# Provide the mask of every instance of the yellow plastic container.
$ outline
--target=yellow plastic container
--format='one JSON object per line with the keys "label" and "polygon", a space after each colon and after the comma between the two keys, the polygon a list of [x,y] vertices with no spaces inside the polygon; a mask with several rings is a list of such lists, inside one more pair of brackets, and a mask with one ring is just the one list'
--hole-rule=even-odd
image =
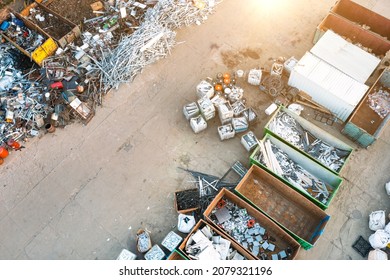
{"label": "yellow plastic container", "polygon": [[51,38],[49,38],[40,46],[34,50],[35,51],[31,53],[31,58],[39,65],[41,65],[44,59],[54,54],[58,48],[56,42]]}

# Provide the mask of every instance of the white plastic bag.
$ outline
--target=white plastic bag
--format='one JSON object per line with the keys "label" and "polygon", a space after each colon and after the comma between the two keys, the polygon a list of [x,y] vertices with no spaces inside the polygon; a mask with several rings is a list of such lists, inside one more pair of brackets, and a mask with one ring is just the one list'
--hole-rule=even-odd
{"label": "white plastic bag", "polygon": [[289,105],[288,108],[291,111],[298,115],[300,115],[302,110],[304,110],[304,107],[302,105],[294,103],[293,103]]}
{"label": "white plastic bag", "polygon": [[183,233],[189,233],[195,224],[195,219],[194,217],[189,215],[179,214],[178,219],[178,230]]}
{"label": "white plastic bag", "polygon": [[385,187],[387,195],[389,195],[390,197],[390,182],[389,182],[385,184]]}
{"label": "white plastic bag", "polygon": [[377,249],[369,251],[368,260],[388,260],[387,254],[381,250]]}
{"label": "white plastic bag", "polygon": [[385,225],[385,211],[379,210],[380,211],[375,211],[370,214],[369,219],[369,228],[374,231],[381,229],[384,229]]}
{"label": "white plastic bag", "polygon": [[390,235],[390,222],[385,226],[384,230]]}
{"label": "white plastic bag", "polygon": [[376,232],[369,237],[369,242],[371,246],[375,249],[380,249],[385,248],[390,241],[390,235],[386,232],[383,230],[377,230]]}

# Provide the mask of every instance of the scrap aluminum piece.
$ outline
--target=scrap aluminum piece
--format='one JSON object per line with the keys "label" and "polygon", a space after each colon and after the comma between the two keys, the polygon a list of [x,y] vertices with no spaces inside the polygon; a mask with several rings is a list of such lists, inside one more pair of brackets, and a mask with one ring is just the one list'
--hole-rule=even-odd
{"label": "scrap aluminum piece", "polygon": [[139,249],[139,251],[144,252],[149,248],[150,244],[150,238],[149,234],[145,231],[143,232],[137,236],[138,238],[138,242],[137,242]]}
{"label": "scrap aluminum piece", "polygon": [[290,158],[287,153],[286,153],[268,140],[267,140],[265,144],[265,150],[260,149],[259,151],[262,155],[260,162],[264,165],[266,164],[263,158],[265,157],[271,164],[267,167],[277,174],[283,177],[297,188],[311,196],[317,199],[326,204],[328,201],[332,192],[331,186],[327,186],[326,182],[318,178],[312,174]]}
{"label": "scrap aluminum piece", "polygon": [[20,70],[16,68],[17,66],[16,60],[18,57],[14,57],[15,51],[15,47],[7,42],[0,45],[0,110],[6,113],[5,116],[0,114],[0,146],[10,139],[17,140],[23,140],[28,137],[32,137],[36,136],[35,131],[40,129],[35,123],[36,116],[41,115],[46,118],[52,109],[44,103],[43,97],[44,85],[36,81],[31,81],[27,78],[36,70],[32,70],[25,74]]}
{"label": "scrap aluminum piece", "polygon": [[369,107],[373,110],[383,119],[390,113],[390,91],[386,90],[387,89],[380,87],[382,88],[377,89],[368,96],[368,99]]}
{"label": "scrap aluminum piece", "polygon": [[144,256],[146,260],[162,260],[165,256],[165,254],[163,250],[156,244],[155,244]]}
{"label": "scrap aluminum piece", "polygon": [[[340,170],[344,164],[349,152],[332,146],[329,144],[313,136],[309,131],[305,129],[291,116],[284,112],[279,112],[269,125],[269,129],[276,134],[301,150],[306,152],[336,172]],[[310,138],[314,139],[310,144]]]}
{"label": "scrap aluminum piece", "polygon": [[[185,245],[185,251],[189,255],[191,259],[197,259],[201,258],[201,254],[206,250],[212,254],[209,257],[222,260],[229,260],[233,259],[232,254],[235,252],[229,253],[231,250],[230,245],[231,243],[225,239],[223,243],[223,237],[219,235],[206,225],[203,228],[199,229],[193,234],[190,237]],[[244,257],[240,255],[240,259],[245,259]],[[194,238],[196,236],[199,238]],[[207,234],[204,233],[207,232]]]}
{"label": "scrap aluminum piece", "polygon": [[172,231],[168,233],[168,234],[163,240],[161,243],[161,245],[168,249],[170,251],[172,251],[180,244],[183,239],[182,237],[175,233],[175,232]]}
{"label": "scrap aluminum piece", "polygon": [[257,115],[252,108],[248,107],[250,108],[245,109],[243,112],[244,117],[249,121],[247,122],[253,122],[257,117]]}
{"label": "scrap aluminum piece", "polygon": [[[224,218],[223,222],[219,222],[220,218],[216,213],[221,210],[216,207],[212,210],[212,214],[208,217],[235,240],[254,255],[260,258],[267,259],[271,259],[271,255],[276,249],[279,250],[284,249],[279,247],[277,241],[273,238],[271,239],[268,232],[256,220],[252,227],[249,227],[248,222],[255,219],[247,213],[246,208],[241,208],[227,199],[225,198],[221,198],[226,202],[225,209],[229,211],[230,219]],[[287,258],[289,256],[282,253],[283,258]],[[290,250],[288,246],[285,250]],[[279,252],[285,251],[283,250]]]}
{"label": "scrap aluminum piece", "polygon": [[214,12],[215,5],[220,3],[222,1],[216,1],[208,0],[204,1],[205,5],[203,9],[197,8],[191,1],[169,0],[160,0],[154,7],[153,9],[148,9],[145,14],[145,20],[153,21],[157,21],[161,23],[165,26],[172,29],[181,28],[181,27],[195,24],[199,24],[205,21],[209,17],[207,16]]}
{"label": "scrap aluminum piece", "polygon": [[242,101],[238,101],[234,103],[231,106],[233,110],[234,114],[234,116],[239,116],[246,108],[243,102]]}

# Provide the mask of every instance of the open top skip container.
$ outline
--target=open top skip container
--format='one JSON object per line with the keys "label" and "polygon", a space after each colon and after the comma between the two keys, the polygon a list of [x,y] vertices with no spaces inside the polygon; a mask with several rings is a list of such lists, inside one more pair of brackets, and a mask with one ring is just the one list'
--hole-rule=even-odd
{"label": "open top skip container", "polygon": [[[177,190],[174,194],[174,205],[177,212],[183,214],[187,214],[196,210],[199,209],[199,190],[196,188],[192,188],[194,189],[190,189],[178,191]],[[186,205],[186,208],[181,208],[183,207],[180,202],[180,199],[184,196],[187,201],[187,205],[190,202],[191,206]]]}
{"label": "open top skip container", "polygon": [[[74,41],[78,37],[80,36],[81,32],[78,26],[54,11],[50,9],[44,5],[40,4],[41,1],[37,1],[26,7],[20,14],[33,24],[37,25],[40,30],[48,37],[52,38],[63,48],[68,44]],[[41,13],[44,17],[50,18],[53,26],[49,28],[45,28],[40,22],[33,23],[29,17],[32,9],[39,9]],[[61,32],[57,31],[60,27]]]}
{"label": "open top skip container", "polygon": [[183,241],[179,247],[179,250],[181,254],[182,255],[186,258],[190,260],[192,260],[185,251],[186,244],[187,244],[190,238],[197,230],[201,229],[205,226],[209,226],[212,231],[223,238],[228,240],[232,243],[231,244],[230,246],[246,259],[249,260],[254,260],[256,259],[243,248],[238,244],[234,242],[233,241],[230,236],[229,236],[225,233],[224,233],[219,229],[207,222],[202,219],[198,221],[198,222],[193,228],[186,238]]}
{"label": "open top skip container", "polygon": [[381,89],[390,92],[390,85],[386,83],[384,78],[386,75],[390,76],[390,69],[388,72],[384,71],[376,81],[367,93],[358,106],[349,118],[346,123],[344,129],[343,127],[342,133],[346,135],[353,140],[354,140],[361,146],[366,148],[375,142],[375,140],[379,138],[390,118],[390,114],[383,118],[380,117],[370,106],[369,102],[369,98],[372,94]]}
{"label": "open top skip container", "polygon": [[369,27],[369,31],[377,34],[385,38],[390,39],[390,20],[385,17],[370,10],[352,1],[348,0],[340,0],[332,7],[331,12],[340,16],[359,25],[365,25]]}
{"label": "open top skip container", "polygon": [[188,260],[188,258],[181,253],[181,252],[176,249],[168,256],[167,260]]}
{"label": "open top skip container", "polygon": [[300,243],[305,250],[309,249],[313,247],[323,232],[330,218],[326,213],[304,197],[293,190],[281,181],[256,165],[253,165],[248,172],[236,188],[235,191],[278,224]]}
{"label": "open top skip container", "polygon": [[[301,117],[289,110],[281,106],[274,114],[270,120],[266,125],[263,132],[270,134],[275,137],[293,147],[305,155],[326,168],[338,175],[346,164],[352,153],[353,148],[337,138],[305,119]],[[283,113],[286,114],[293,118],[297,124],[298,124],[305,130],[313,136],[322,141],[333,147],[341,150],[347,155],[342,166],[338,170],[332,169],[332,167],[321,161],[304,150],[296,146],[287,139],[283,138],[274,131],[272,123],[274,122],[278,115]]]}
{"label": "open top skip container", "polygon": [[41,66],[44,59],[54,54],[58,47],[54,40],[44,32],[40,28],[24,17],[17,13],[13,11],[13,13],[17,19],[22,21],[25,26],[29,29],[34,31],[38,33],[43,37],[45,41],[31,52],[27,51],[20,46],[5,33],[7,32],[1,32],[1,35],[8,41],[12,44],[25,55],[27,56]]}
{"label": "open top skip container", "polygon": [[[240,208],[244,208],[249,215],[254,218],[255,222],[259,223],[263,227],[265,228],[269,235],[273,237],[276,241],[274,242],[276,247],[275,252],[278,250],[282,250],[287,248],[291,248],[292,252],[289,258],[292,259],[296,258],[299,251],[300,247],[299,243],[295,240],[273,221],[268,217],[245,201],[233,193],[224,188],[217,195],[204,212],[204,216],[207,221],[215,227],[219,227],[213,221],[211,217],[216,207],[220,204],[221,200],[226,200],[232,202]],[[240,242],[223,229],[222,229],[234,242],[241,246]],[[249,249],[244,249],[253,256],[257,258],[259,256],[254,256]],[[245,178],[249,175],[245,175],[244,179]],[[275,204],[279,202],[275,202]]]}
{"label": "open top skip container", "polygon": [[314,203],[319,207],[324,210],[328,208],[330,203],[335,196],[339,188],[342,183],[342,179],[338,176],[329,170],[285,143],[282,141],[269,134],[266,134],[262,141],[270,140],[271,143],[288,155],[290,159],[307,171],[312,175],[322,181],[326,184],[331,188],[331,192],[326,202],[322,202],[311,195],[307,192],[296,186],[280,175],[277,174],[258,161],[257,155],[260,151],[260,147],[257,147],[250,157],[250,162],[264,169],[287,184],[289,186],[300,193],[306,197]]}
{"label": "open top skip container", "polygon": [[326,31],[330,29],[341,36],[345,37],[352,41],[352,43],[360,43],[363,47],[371,49],[373,53],[379,56],[384,56],[389,49],[390,51],[390,41],[378,35],[363,28],[357,24],[338,15],[331,13],[329,13],[321,22],[317,27],[313,39],[314,44],[319,40]]}

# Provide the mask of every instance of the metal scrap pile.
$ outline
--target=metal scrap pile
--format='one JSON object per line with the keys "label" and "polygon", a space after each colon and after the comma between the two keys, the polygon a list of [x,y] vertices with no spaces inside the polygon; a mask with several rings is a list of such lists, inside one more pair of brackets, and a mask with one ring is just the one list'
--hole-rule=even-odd
{"label": "metal scrap pile", "polygon": [[[181,205],[180,210],[192,208],[198,208],[200,213],[203,213],[210,203],[222,188],[225,188],[229,190],[233,190],[237,185],[241,179],[246,175],[247,169],[237,160],[228,170],[222,177],[220,177],[191,170],[184,170],[191,174],[195,180],[190,182],[195,183],[196,189],[189,190],[180,192],[182,196],[175,199],[180,199],[176,202]],[[193,192],[197,190],[197,193]],[[187,206],[187,208],[183,207]]]}
{"label": "metal scrap pile", "polygon": [[114,49],[121,39],[122,35],[129,35],[139,28],[143,21],[146,11],[150,8],[154,6],[156,1],[133,1],[116,1],[116,3],[109,3],[112,1],[106,1],[102,4],[100,9],[95,9],[94,12],[97,16],[89,19],[85,19],[83,23],[83,28],[85,32],[103,37],[109,38],[104,46],[107,48]]}
{"label": "metal scrap pile", "polygon": [[212,212],[210,219],[221,228],[246,249],[252,252],[252,254],[264,260],[270,260],[287,259],[292,253],[291,248],[281,248],[278,244],[278,240],[268,232],[268,230],[264,227],[254,218],[248,214],[246,208],[241,208],[225,198],[219,202],[217,206]]}
{"label": "metal scrap pile", "polygon": [[275,173],[284,178],[299,189],[313,197],[324,204],[328,202],[330,197],[333,192],[333,188],[322,180],[311,174],[311,173],[295,162],[283,151],[274,145],[267,139],[265,143],[261,142],[259,151],[255,156],[259,162],[271,169]]}
{"label": "metal scrap pile", "polygon": [[306,152],[336,172],[340,171],[346,160],[350,152],[337,148],[336,148],[322,140],[318,139],[305,129],[291,116],[284,112],[279,112],[270,124],[269,127],[271,131],[298,148]]}
{"label": "metal scrap pile", "polygon": [[137,31],[130,36],[123,37],[121,41],[115,49],[108,55],[103,54],[100,61],[94,61],[96,66],[101,70],[101,82],[104,91],[108,91],[111,88],[117,88],[120,83],[124,83],[132,81],[136,75],[140,73],[144,67],[155,62],[161,58],[166,57],[174,45],[175,33],[159,24],[148,22],[144,22]]}
{"label": "metal scrap pile", "polygon": [[192,2],[173,0],[161,0],[153,8],[146,10],[144,20],[132,35],[123,36],[114,50],[102,50],[101,59],[93,61],[100,71],[101,77],[101,83],[105,92],[112,88],[117,88],[120,83],[124,83],[132,81],[136,75],[140,73],[144,67],[153,63],[162,58],[166,57],[175,44],[175,32],[171,29],[194,23],[203,22],[213,10],[215,4],[214,1],[196,1],[204,3],[197,8]]}
{"label": "metal scrap pile", "polygon": [[247,259],[231,247],[231,241],[228,240],[217,234],[212,228],[206,225],[200,229],[198,229],[195,233],[191,234],[185,246],[185,251],[191,259],[200,260],[242,260]]}
{"label": "metal scrap pile", "polygon": [[376,112],[382,119],[386,117],[389,114],[390,110],[390,92],[383,88],[379,88],[368,96],[368,100],[370,108]]}
{"label": "metal scrap pile", "polygon": [[31,53],[44,42],[44,37],[35,31],[27,27],[21,20],[17,18],[10,12],[10,21],[4,21],[1,26],[1,30],[4,30],[6,35],[10,38],[21,47],[28,52]]}
{"label": "metal scrap pile", "polygon": [[[42,68],[38,70],[30,63],[24,63],[28,58],[20,54],[16,48],[7,43],[0,44],[0,95],[1,99],[0,116],[0,146],[10,140],[25,139],[39,134],[39,129],[47,125],[63,126],[69,123],[73,117],[86,122],[90,120],[96,106],[102,104],[102,94],[107,92],[112,88],[117,88],[120,83],[131,82],[145,67],[168,55],[175,44],[175,33],[172,29],[195,23],[202,23],[213,10],[216,4],[213,0],[195,1],[165,0],[159,1],[130,1],[105,1],[101,9],[94,10],[95,18],[84,20],[84,31],[79,39],[57,50],[56,54],[43,61]],[[2,28],[11,39],[30,53],[43,43],[44,37],[25,27],[21,20],[10,14],[11,20],[5,22]],[[49,20],[51,16],[37,8],[31,12],[30,19],[37,23]],[[30,65],[31,69],[25,69],[24,64]]]}
{"label": "metal scrap pile", "polygon": [[0,136],[0,147],[11,139],[15,140],[19,140],[38,135],[38,130],[43,124],[43,119],[47,117],[50,112],[50,108],[45,99],[44,94],[48,88],[42,83],[31,78],[35,70],[29,71],[25,74],[19,67],[25,61],[25,57],[15,49],[15,47],[8,43],[4,43],[0,45]]}
{"label": "metal scrap pile", "polygon": [[145,21],[158,22],[164,26],[168,28],[173,29],[180,28],[184,26],[188,26],[194,24],[200,24],[207,20],[209,14],[214,13],[214,8],[217,4],[221,2],[216,0],[197,0],[193,1],[179,0],[160,0],[153,9],[148,10],[145,15]]}

